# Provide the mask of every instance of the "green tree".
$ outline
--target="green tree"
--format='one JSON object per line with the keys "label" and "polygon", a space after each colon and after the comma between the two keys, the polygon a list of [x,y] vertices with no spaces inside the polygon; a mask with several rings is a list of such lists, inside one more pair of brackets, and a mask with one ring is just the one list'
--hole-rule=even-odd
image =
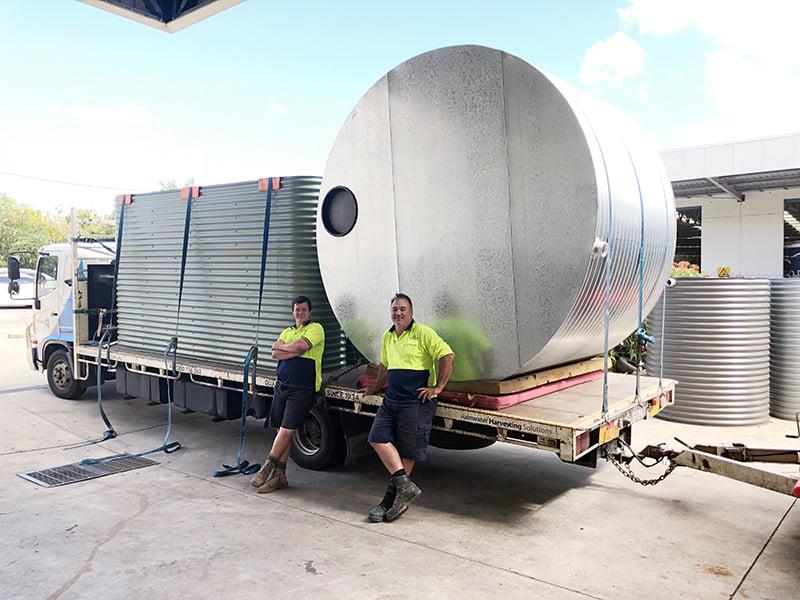
{"label": "green tree", "polygon": [[[76,215],[78,230],[78,237],[85,238],[114,239],[116,231],[116,217],[115,213],[103,215],[92,209],[77,209]],[[57,213],[55,220],[63,239],[70,239],[72,230],[71,213],[63,213],[60,209]]]}
{"label": "green tree", "polygon": [[[175,179],[171,179],[167,180],[160,180],[159,183],[160,187],[160,191],[176,191],[180,189]],[[190,187],[195,186],[195,177],[190,177],[183,186],[186,187]]]}
{"label": "green tree", "polygon": [[49,215],[17,201],[0,193],[0,258],[5,264],[5,257],[13,253],[19,257],[21,266],[27,268],[35,267],[37,256],[36,252],[40,247],[53,242],[66,241],[66,236],[62,234],[54,219]]}

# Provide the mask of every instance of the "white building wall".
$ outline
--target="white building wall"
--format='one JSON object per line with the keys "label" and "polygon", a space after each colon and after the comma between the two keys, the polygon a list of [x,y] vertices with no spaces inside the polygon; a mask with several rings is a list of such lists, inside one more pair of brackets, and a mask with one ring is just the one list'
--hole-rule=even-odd
{"label": "white building wall", "polygon": [[800,164],[800,133],[761,139],[697,147],[666,150],[660,153],[671,181],[677,181],[702,178],[790,169],[796,169]]}
{"label": "white building wall", "polygon": [[783,277],[783,221],[784,199],[800,197],[800,189],[746,193],[744,203],[730,197],[704,197],[675,199],[678,207],[702,206],[701,269],[708,276],[716,277],[718,267],[730,267],[732,277]]}

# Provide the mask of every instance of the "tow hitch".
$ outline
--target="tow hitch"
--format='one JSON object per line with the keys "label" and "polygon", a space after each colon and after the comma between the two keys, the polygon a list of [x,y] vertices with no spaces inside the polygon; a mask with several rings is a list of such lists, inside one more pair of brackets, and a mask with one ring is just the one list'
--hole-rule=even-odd
{"label": "tow hitch", "polygon": [[[748,463],[767,463],[800,464],[800,450],[792,449],[758,448],[750,448],[744,444],[734,443],[729,446],[699,445],[692,446],[675,437],[675,440],[685,447],[681,450],[670,449],[664,444],[647,446],[637,454],[623,441],[607,446],[605,454],[607,459],[624,475],[633,481],[645,485],[654,485],[662,481],[678,467],[687,467],[697,470],[711,473],[788,495],[800,497],[800,481],[797,477],[772,472]],[[652,468],[664,463],[667,467],[660,476],[650,479],[642,479],[634,474],[630,464],[635,461],[646,468]]]}

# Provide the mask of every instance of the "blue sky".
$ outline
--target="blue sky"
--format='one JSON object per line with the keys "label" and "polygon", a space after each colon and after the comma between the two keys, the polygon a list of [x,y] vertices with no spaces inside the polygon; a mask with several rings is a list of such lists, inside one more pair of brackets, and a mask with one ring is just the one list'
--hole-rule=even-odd
{"label": "blue sky", "polygon": [[[44,210],[90,207],[109,213],[116,193],[157,190],[160,180],[175,180],[180,185],[192,176],[199,185],[291,174],[321,174],[336,133],[362,94],[389,69],[421,52],[452,44],[475,43],[503,49],[603,100],[629,116],[662,149],[800,131],[800,55],[795,44],[800,2],[793,0],[599,0],[504,2],[279,2],[249,0],[173,35],[71,0],[4,0],[0,7],[0,191]],[[5,173],[97,186],[103,189],[37,181]]]}

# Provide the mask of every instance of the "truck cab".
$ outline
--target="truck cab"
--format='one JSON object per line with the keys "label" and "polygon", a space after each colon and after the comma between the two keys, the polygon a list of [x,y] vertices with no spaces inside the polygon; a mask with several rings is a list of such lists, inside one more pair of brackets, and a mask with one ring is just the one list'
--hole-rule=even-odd
{"label": "truck cab", "polygon": [[[49,385],[54,394],[63,398],[78,398],[86,391],[89,369],[81,371],[73,353],[77,330],[78,339],[82,341],[98,340],[101,321],[116,318],[109,310],[112,298],[115,242],[87,242],[78,244],[63,243],[49,244],[38,251],[33,302],[32,319],[26,330],[29,366],[36,371],[46,371]],[[14,282],[13,275],[19,271],[18,260],[9,256],[9,278]]]}

